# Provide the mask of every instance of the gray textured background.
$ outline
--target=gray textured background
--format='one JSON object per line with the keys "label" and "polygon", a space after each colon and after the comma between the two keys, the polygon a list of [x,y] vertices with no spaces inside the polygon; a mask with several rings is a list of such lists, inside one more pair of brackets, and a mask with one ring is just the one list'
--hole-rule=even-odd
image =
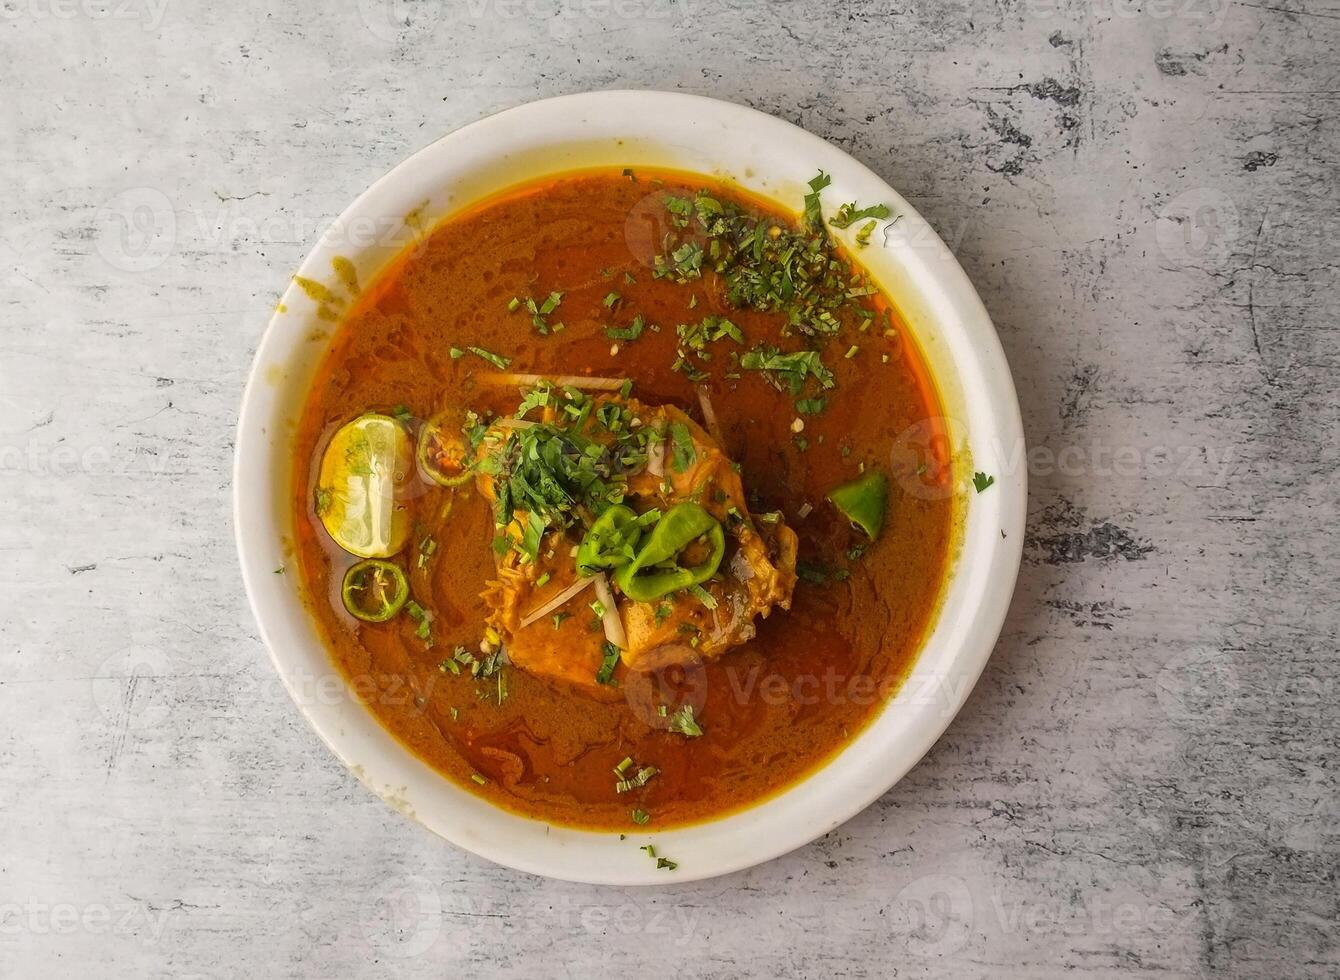
{"label": "gray textured background", "polygon": [[[0,975],[18,977],[691,976],[1337,976],[1337,901],[1337,425],[1340,13],[1333,0],[1019,0],[791,2],[468,0],[453,5],[295,2],[259,7],[175,0],[0,0],[0,501]],[[970,704],[923,763],[876,805],[824,840],[765,866],[713,882],[633,892],[536,880],[468,857],[394,814],[332,760],[274,681],[239,585],[230,528],[230,441],[245,372],[277,294],[322,227],[375,178],[426,142],[485,113],[537,97],[603,87],[672,88],[742,101],[796,122],[848,149],[902,190],[950,242],[995,316],[1019,385],[1031,448],[1031,527],[1018,594],[1002,640]]]}

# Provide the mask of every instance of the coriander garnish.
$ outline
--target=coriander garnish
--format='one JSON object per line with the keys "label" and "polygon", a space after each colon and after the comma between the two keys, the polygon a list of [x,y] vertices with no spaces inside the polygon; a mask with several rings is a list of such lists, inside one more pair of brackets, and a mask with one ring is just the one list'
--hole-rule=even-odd
{"label": "coriander garnish", "polygon": [[608,685],[612,683],[615,670],[619,661],[620,653],[619,648],[607,641],[602,644],[602,662],[595,676],[596,682],[603,685]]}
{"label": "coriander garnish", "polygon": [[788,390],[792,395],[800,394],[808,377],[814,377],[825,390],[835,387],[834,375],[824,364],[819,353],[813,350],[806,350],[789,353],[783,353],[771,345],[763,344],[752,349],[741,357],[740,366],[745,369],[762,371],[775,387]]}
{"label": "coriander garnish", "polygon": [[562,322],[549,323],[548,317],[562,302],[563,292],[553,291],[544,299],[538,302],[532,297],[527,297],[523,300],[514,296],[508,305],[508,310],[514,312],[523,307],[530,314],[532,325],[539,334],[543,336],[561,331],[564,327]]}
{"label": "coriander garnish", "polygon": [[669,722],[669,730],[689,737],[699,737],[705,733],[695,719],[693,706],[689,704],[684,704],[670,715]]}
{"label": "coriander garnish", "polygon": [[510,358],[505,357],[492,352],[484,348],[476,346],[471,346],[466,349],[486,361],[495,367],[500,370],[506,370],[509,366],[511,362]]}
{"label": "coriander garnish", "polygon": [[864,208],[858,208],[856,202],[850,202],[840,206],[836,214],[828,220],[832,226],[839,229],[844,229],[858,221],[865,219],[887,219],[891,213],[888,205],[880,204]]}
{"label": "coriander garnish", "polygon": [[[652,766],[639,767],[635,774],[630,777],[623,773],[621,778],[616,782],[615,788],[617,793],[622,793],[643,787],[654,777],[658,774],[659,770]],[[625,761],[630,765],[633,760],[629,759]]]}
{"label": "coriander garnish", "polygon": [[688,428],[683,423],[675,422],[669,426],[671,439],[672,457],[672,467],[675,472],[682,473],[695,464],[697,459],[692,436]]}
{"label": "coriander garnish", "polygon": [[642,334],[646,326],[645,320],[641,314],[636,314],[627,327],[606,326],[604,332],[609,338],[618,340],[631,341],[637,340]]}
{"label": "coriander garnish", "polygon": [[653,845],[648,844],[640,847],[649,857],[655,860],[657,869],[675,870],[678,866],[677,862],[671,860],[662,856],[658,856]]}

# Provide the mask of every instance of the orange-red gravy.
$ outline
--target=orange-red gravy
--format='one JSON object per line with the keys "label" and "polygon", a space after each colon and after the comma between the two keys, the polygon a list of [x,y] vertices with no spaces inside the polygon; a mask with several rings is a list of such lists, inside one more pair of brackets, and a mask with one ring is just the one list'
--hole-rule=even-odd
{"label": "orange-red gravy", "polygon": [[[486,611],[478,595],[493,571],[491,514],[477,492],[424,487],[414,504],[417,519],[439,544],[433,559],[420,571],[413,545],[398,559],[410,572],[413,596],[434,614],[435,645],[429,650],[404,614],[387,624],[358,624],[341,607],[338,583],[352,560],[329,540],[313,510],[313,485],[325,443],[335,428],[365,411],[405,407],[422,419],[448,406],[511,407],[473,380],[493,368],[472,354],[454,360],[447,351],[474,345],[509,356],[516,373],[621,375],[635,379],[634,396],[700,413],[693,383],[673,370],[677,325],[719,312],[742,327],[748,344],[777,341],[783,317],[729,308],[713,272],[686,286],[653,277],[650,265],[664,231],[660,196],[710,186],[717,195],[791,222],[757,199],[703,177],[639,171],[635,182],[612,170],[565,177],[507,193],[446,222],[378,277],[346,316],[312,387],[300,425],[293,504],[303,588],[337,665],[383,725],[430,765],[463,786],[515,811],[557,824],[628,830],[633,807],[651,813],[650,828],[703,820],[759,801],[817,768],[869,721],[911,667],[946,575],[953,507],[947,494],[907,494],[895,478],[881,538],[854,562],[845,553],[862,539],[824,501],[825,491],[857,475],[860,462],[888,468],[893,439],[908,427],[941,414],[913,342],[847,330],[824,354],[838,381],[824,413],[804,419],[805,452],[794,441],[792,400],[753,371],[728,381],[724,355],[705,366],[725,445],[762,510],[781,509],[800,536],[801,561],[851,571],[848,579],[798,583],[792,608],[760,621],[757,638],[710,664],[658,679],[626,676],[625,699],[605,704],[506,667],[507,697],[498,705],[496,683],[445,673],[438,666],[457,644],[477,651]],[[657,729],[647,715],[648,683],[694,702],[705,734],[695,739]],[[624,309],[662,327],[612,351],[603,298],[619,291]],[[545,296],[561,290],[562,304],[549,319],[566,325],[557,335],[538,337],[524,311],[508,312],[511,297]],[[613,769],[626,756],[660,771],[644,788],[618,795]],[[862,348],[851,360],[842,356],[851,341]]]}

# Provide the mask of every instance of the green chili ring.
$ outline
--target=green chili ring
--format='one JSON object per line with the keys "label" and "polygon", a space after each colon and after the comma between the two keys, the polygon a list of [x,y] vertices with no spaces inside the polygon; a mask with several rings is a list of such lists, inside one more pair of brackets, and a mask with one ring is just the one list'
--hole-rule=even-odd
{"label": "green chili ring", "polygon": [[[664,514],[649,534],[645,544],[631,562],[620,567],[615,574],[616,583],[624,594],[635,601],[650,602],[670,593],[704,583],[716,573],[724,556],[725,537],[722,525],[698,504],[685,502],[677,505]],[[704,562],[689,568],[676,565],[668,569],[657,569],[646,574],[638,574],[643,570],[674,560],[684,549],[703,536],[707,537],[712,552]]]}
{"label": "green chili ring", "polygon": [[443,415],[438,415],[424,423],[419,433],[416,449],[416,460],[421,473],[434,483],[440,486],[450,488],[462,485],[474,478],[473,467],[465,460],[458,461],[461,468],[460,473],[448,473],[439,458],[447,448],[444,444],[446,430],[442,423]]}
{"label": "green chili ring", "polygon": [[341,593],[345,609],[356,618],[364,622],[375,623],[386,622],[397,614],[405,604],[409,595],[409,584],[404,572],[393,562],[377,559],[368,559],[357,563],[348,569],[343,579]]}

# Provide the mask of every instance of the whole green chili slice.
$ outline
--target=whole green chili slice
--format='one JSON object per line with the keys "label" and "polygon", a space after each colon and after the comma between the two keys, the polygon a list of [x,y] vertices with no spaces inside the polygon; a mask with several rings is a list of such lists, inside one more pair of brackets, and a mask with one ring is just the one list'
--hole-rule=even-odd
{"label": "whole green chili slice", "polygon": [[361,621],[374,623],[385,622],[398,613],[405,604],[409,594],[409,585],[404,572],[392,562],[376,559],[369,559],[357,563],[348,569],[343,579],[341,592],[344,606],[350,614]]}
{"label": "whole green chili slice", "polygon": [[[620,567],[615,574],[615,581],[624,594],[635,601],[650,602],[670,593],[704,583],[717,571],[724,556],[725,538],[721,524],[698,504],[686,502],[677,505],[665,513],[651,531],[633,561]],[[685,569],[676,562],[677,557],[698,539],[707,538],[710,553],[705,561]]]}

